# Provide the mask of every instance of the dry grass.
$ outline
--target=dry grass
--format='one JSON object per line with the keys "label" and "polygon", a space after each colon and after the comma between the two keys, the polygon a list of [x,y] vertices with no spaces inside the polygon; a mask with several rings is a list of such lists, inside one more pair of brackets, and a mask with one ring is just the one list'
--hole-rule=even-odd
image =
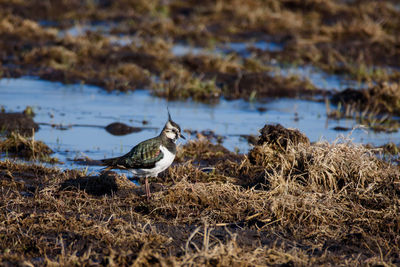
{"label": "dry grass", "polygon": [[349,88],[343,91],[334,93],[331,99],[333,103],[338,107],[331,109],[330,105],[330,101],[326,99],[326,107],[327,117],[331,119],[337,119],[348,118],[356,120],[360,124],[365,126],[376,132],[397,132],[400,125],[399,122],[396,118],[400,113],[400,104],[399,83],[395,82],[384,82],[368,87],[370,88],[356,90]]}
{"label": "dry grass", "polygon": [[[0,257],[1,263],[65,264],[87,265],[94,263],[113,266],[133,264],[154,265],[260,265],[285,264],[304,266],[313,264],[350,265],[399,264],[399,238],[400,171],[398,167],[377,159],[373,150],[344,140],[333,143],[321,142],[311,145],[306,142],[292,143],[299,137],[285,135],[287,146],[278,148],[276,140],[272,143],[271,127],[266,127],[252,153],[252,162],[247,157],[227,158],[220,154],[218,163],[208,161],[207,155],[218,155],[224,149],[204,141],[192,142],[181,148],[180,159],[188,162],[176,165],[157,181],[163,183],[163,188],[152,184],[153,198],[147,202],[142,187],[137,187],[122,177],[111,173],[96,176],[77,171],[62,172],[34,165],[16,164],[9,161],[0,161],[0,174],[2,186],[0,197],[0,248],[3,253]],[[197,148],[205,158],[192,154]],[[204,167],[213,167],[213,172],[205,171]]]}
{"label": "dry grass", "polygon": [[217,100],[221,95],[221,89],[217,87],[214,80],[204,80],[197,77],[192,74],[185,69],[181,67],[175,68],[174,67],[169,70],[166,70],[161,76],[161,82],[153,84],[153,94],[170,99],[184,99],[191,98],[195,100],[202,101],[208,101]]}
{"label": "dry grass", "polygon": [[51,158],[50,156],[53,152],[46,144],[41,141],[36,141],[34,138],[34,134],[29,138],[23,136],[18,133],[12,132],[7,138],[3,138],[3,140],[0,140],[0,151],[6,155],[12,155],[24,158],[30,160],[38,160],[48,162],[58,162],[57,158]]}

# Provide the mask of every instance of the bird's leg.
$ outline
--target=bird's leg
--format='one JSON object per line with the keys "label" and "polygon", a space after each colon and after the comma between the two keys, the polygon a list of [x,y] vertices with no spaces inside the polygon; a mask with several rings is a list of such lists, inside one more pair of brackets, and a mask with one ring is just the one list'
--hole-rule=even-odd
{"label": "bird's leg", "polygon": [[145,187],[147,199],[149,200],[151,196],[149,183],[148,182],[148,177],[145,177]]}

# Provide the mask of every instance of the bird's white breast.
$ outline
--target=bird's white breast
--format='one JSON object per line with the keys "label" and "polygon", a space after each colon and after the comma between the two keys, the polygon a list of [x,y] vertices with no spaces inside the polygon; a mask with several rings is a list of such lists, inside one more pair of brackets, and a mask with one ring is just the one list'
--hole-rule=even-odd
{"label": "bird's white breast", "polygon": [[131,169],[131,172],[135,175],[145,177],[143,176],[155,177],[161,172],[168,168],[172,163],[175,157],[175,155],[169,151],[165,146],[160,145],[160,149],[163,154],[163,158],[155,164],[155,167],[150,169]]}
{"label": "bird's white breast", "polygon": [[161,151],[164,155],[162,159],[158,162],[156,164],[156,168],[160,169],[159,173],[160,172],[164,170],[170,166],[174,160],[175,156],[175,154],[171,153],[167,148],[161,145],[160,144],[160,149]]}

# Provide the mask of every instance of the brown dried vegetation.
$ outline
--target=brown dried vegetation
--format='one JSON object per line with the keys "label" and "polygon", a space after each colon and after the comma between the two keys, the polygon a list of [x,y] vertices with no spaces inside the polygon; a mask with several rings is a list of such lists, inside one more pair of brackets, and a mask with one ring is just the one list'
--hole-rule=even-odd
{"label": "brown dried vegetation", "polygon": [[[371,149],[345,141],[333,143],[320,142],[310,145],[307,139],[298,132],[278,126],[266,126],[252,152],[253,161],[246,156],[230,156],[223,148],[203,141],[190,143],[180,149],[180,158],[186,161],[172,167],[158,180],[164,185],[158,188],[154,182],[152,201],[146,201],[143,189],[129,182],[126,178],[110,173],[94,176],[78,171],[60,171],[34,165],[16,164],[6,160],[0,163],[0,179],[2,186],[0,197],[0,245],[2,252],[0,260],[3,264],[49,264],[53,263],[87,265],[91,264],[116,265],[139,264],[150,265],[259,265],[286,264],[301,266],[316,264],[347,265],[399,264],[399,238],[400,171],[398,167],[377,159]],[[211,154],[217,158],[219,162],[208,161]],[[204,171],[204,166],[213,167],[213,172]],[[202,151],[197,156],[195,150]]]}
{"label": "brown dried vegetation", "polygon": [[[65,82],[82,82],[98,85],[110,90],[133,90],[137,88],[153,89],[156,95],[171,98],[191,98],[202,101],[216,99],[221,95],[230,98],[240,98],[285,96],[294,97],[319,93],[312,84],[297,77],[286,78],[269,75],[266,71],[271,68],[271,60],[300,64],[307,63],[332,72],[349,74],[368,81],[398,80],[399,72],[394,69],[384,69],[388,66],[397,67],[400,61],[398,9],[389,1],[305,1],[225,1],[205,1],[200,6],[192,1],[134,1],[71,2],[59,1],[47,5],[39,1],[0,1],[1,15],[0,32],[3,37],[0,43],[3,76],[37,75],[43,78]],[[256,39],[277,41],[283,45],[283,51],[264,51],[252,48],[253,58],[244,58],[237,53],[223,58],[212,55],[175,57],[170,50],[174,42],[183,42],[209,47],[218,42],[250,40]],[[88,24],[100,21],[110,24],[109,34],[133,34],[134,42],[126,45],[117,45],[111,42],[110,36],[92,31],[77,37],[57,33],[65,28],[79,21]],[[53,28],[42,26],[34,21],[47,21]],[[154,76],[158,77],[156,84],[152,83]]]}
{"label": "brown dried vegetation", "polygon": [[0,151],[6,155],[11,155],[19,157],[30,160],[38,160],[47,162],[51,162],[53,163],[59,161],[55,158],[51,158],[50,156],[53,152],[46,144],[41,141],[35,141],[34,137],[28,138],[23,136],[18,133],[12,132],[5,138],[0,138]]}

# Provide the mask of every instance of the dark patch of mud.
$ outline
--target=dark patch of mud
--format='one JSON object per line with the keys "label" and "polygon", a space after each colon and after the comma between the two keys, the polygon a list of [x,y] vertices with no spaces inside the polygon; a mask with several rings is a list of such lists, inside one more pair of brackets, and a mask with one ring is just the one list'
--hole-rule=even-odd
{"label": "dark patch of mud", "polygon": [[333,103],[354,103],[355,101],[359,104],[363,103],[364,104],[366,103],[367,99],[365,95],[362,90],[358,90],[349,88],[341,92],[339,92],[333,95],[332,98]]}
{"label": "dark patch of mud", "polygon": [[38,131],[39,127],[39,125],[33,121],[32,116],[26,115],[28,114],[18,113],[0,113],[0,128],[1,132],[6,133],[17,132],[21,134],[30,136],[36,131]]}
{"label": "dark patch of mud", "polygon": [[351,128],[339,126],[337,126],[333,128],[333,130],[341,132],[350,131],[351,129]]}
{"label": "dark patch of mud", "polygon": [[119,136],[141,131],[141,128],[135,127],[130,126],[123,123],[115,122],[110,124],[105,127],[106,131],[113,135]]}
{"label": "dark patch of mud", "polygon": [[[102,172],[99,176],[82,176],[74,177],[70,179],[64,181],[60,186],[59,190],[64,191],[73,191],[77,192],[81,190],[88,194],[93,196],[116,195],[120,197],[126,197],[133,194],[139,197],[146,198],[146,193],[143,179],[142,185],[138,186],[132,182],[128,180],[128,177],[118,175],[116,172],[110,171],[106,172]],[[161,192],[159,191],[165,190],[165,187],[158,183],[150,183],[150,189],[152,193]],[[137,177],[132,177],[130,178],[137,179]]]}
{"label": "dark patch of mud", "polygon": [[265,125],[260,131],[261,134],[257,142],[257,145],[267,144],[277,149],[286,150],[290,146],[296,146],[301,143],[306,144],[310,144],[308,137],[296,129],[288,129],[279,124],[275,125]]}
{"label": "dark patch of mud", "polygon": [[60,186],[60,190],[64,191],[75,190],[82,190],[91,195],[95,196],[110,195],[118,191],[118,187],[117,180],[122,179],[114,173],[105,173],[99,176],[92,176],[74,177],[70,179],[64,181]]}

